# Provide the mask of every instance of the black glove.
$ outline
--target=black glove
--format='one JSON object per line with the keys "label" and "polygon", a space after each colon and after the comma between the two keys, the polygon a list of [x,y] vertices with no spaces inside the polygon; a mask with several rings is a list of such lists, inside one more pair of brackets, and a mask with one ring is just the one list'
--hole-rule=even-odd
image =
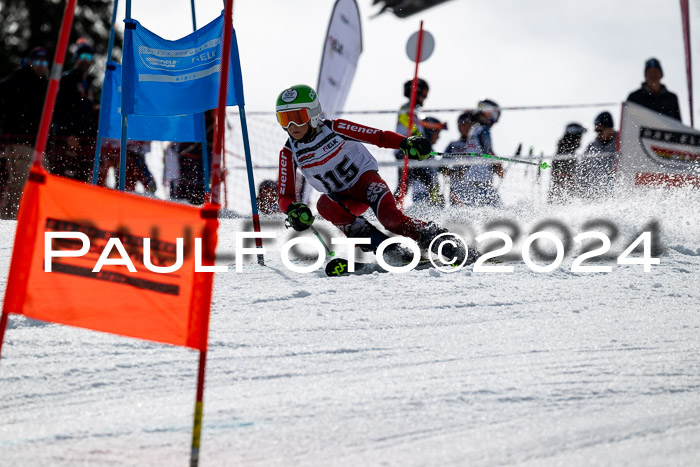
{"label": "black glove", "polygon": [[295,231],[302,231],[308,229],[315,219],[310,209],[306,204],[299,202],[294,202],[289,205],[286,213],[287,217],[285,224],[288,229],[291,226]]}
{"label": "black glove", "polygon": [[423,136],[409,136],[411,137],[404,138],[400,144],[400,148],[409,159],[417,160],[421,161],[426,159],[430,156],[431,148],[430,140]]}

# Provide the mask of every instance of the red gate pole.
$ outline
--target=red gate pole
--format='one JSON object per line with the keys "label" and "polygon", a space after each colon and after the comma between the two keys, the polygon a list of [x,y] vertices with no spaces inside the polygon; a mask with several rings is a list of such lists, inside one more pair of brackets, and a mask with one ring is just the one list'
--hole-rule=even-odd
{"label": "red gate pole", "polygon": [[[221,177],[221,165],[222,145],[224,133],[228,71],[230,60],[230,56],[232,29],[232,20],[233,0],[226,0],[224,14],[223,38],[217,114],[213,135],[214,145],[212,159],[212,175],[211,202],[216,205],[220,205]],[[205,379],[206,357],[206,350],[200,350],[200,354],[193,430],[190,463],[190,467],[198,467],[203,413],[203,398]]]}
{"label": "red gate pole", "polygon": [[688,89],[691,127],[694,127],[694,115],[693,92],[691,47],[690,32],[689,7],[688,0],[680,0],[681,6],[682,22],[684,43],[686,64],[687,83]]}
{"label": "red gate pole", "polygon": [[48,139],[48,135],[53,113],[60,80],[63,70],[68,41],[73,22],[76,0],[69,0],[67,1],[59,36],[59,41],[56,50],[50,76],[50,80],[44,104],[35,147],[33,166],[38,166],[42,163]]}
{"label": "red gate pole", "polygon": [[[413,78],[410,102],[409,117],[409,122],[407,132],[407,137],[412,136],[412,131],[416,101],[418,72],[419,63],[421,59],[423,36],[423,22],[421,19],[417,45],[417,50],[416,54],[414,78]],[[408,167],[408,158],[404,153],[403,163],[403,167],[398,196],[397,201],[399,209],[403,210],[404,199],[407,189]]]}
{"label": "red gate pole", "polygon": [[211,202],[215,204],[220,204],[220,197],[222,176],[221,169],[222,165],[221,161],[222,155],[222,143],[225,129],[228,70],[230,62],[230,56],[232,29],[232,10],[233,0],[226,0],[225,4],[222,53],[217,114],[213,137],[214,145],[212,159],[212,179]]}
{"label": "red gate pole", "polygon": [[[36,141],[34,153],[33,166],[40,167],[44,156],[48,139],[48,135],[53,113],[60,80],[62,73],[68,41],[73,22],[76,0],[68,0],[65,8],[59,36],[59,41],[55,53],[47,92],[43,107],[41,119]],[[0,356],[8,319],[8,313],[3,307],[3,311],[0,317]]]}

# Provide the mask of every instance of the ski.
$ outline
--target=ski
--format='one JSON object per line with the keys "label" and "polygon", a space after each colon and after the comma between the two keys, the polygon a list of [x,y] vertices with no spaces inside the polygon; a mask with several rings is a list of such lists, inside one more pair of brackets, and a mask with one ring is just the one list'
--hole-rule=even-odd
{"label": "ski", "polygon": [[[325,265],[325,274],[330,277],[336,277],[354,275],[362,275],[371,274],[374,272],[384,273],[388,272],[377,263],[371,262],[355,262],[355,268],[354,272],[349,272],[349,264],[346,258],[334,258]],[[421,259],[413,270],[420,270],[429,269],[435,267],[428,259]],[[505,261],[495,258],[485,261],[485,263],[494,264],[502,263]]]}
{"label": "ski", "polygon": [[[382,273],[388,272],[377,263],[371,262],[355,262],[355,271],[350,273],[348,260],[343,258],[334,258],[325,265],[325,274],[330,277],[335,277],[351,275],[361,275],[370,274],[376,271]],[[429,269],[434,266],[432,264],[428,259],[421,259],[414,269],[415,270]]]}

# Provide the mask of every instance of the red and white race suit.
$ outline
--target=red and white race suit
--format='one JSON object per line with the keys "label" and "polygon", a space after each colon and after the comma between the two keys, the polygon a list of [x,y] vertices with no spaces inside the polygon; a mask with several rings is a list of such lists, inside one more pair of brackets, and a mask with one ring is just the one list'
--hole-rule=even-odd
{"label": "red and white race suit", "polygon": [[385,181],[379,176],[377,162],[362,143],[369,143],[383,148],[398,149],[404,137],[392,131],[383,131],[345,120],[321,120],[317,131],[307,140],[297,140],[289,139],[280,153],[278,186],[279,204],[282,211],[286,212],[290,204],[296,200],[295,185],[295,174],[297,166],[305,178],[314,188],[323,193],[317,204],[318,213],[346,233],[357,217],[371,207],[381,224],[391,232],[418,240],[420,236],[420,230],[426,223],[406,216],[397,208],[395,199]]}
{"label": "red and white race suit", "polygon": [[340,192],[350,189],[366,171],[378,171],[377,162],[362,143],[366,142],[383,148],[398,149],[403,137],[395,132],[380,130],[345,120],[337,120],[321,120],[314,136],[308,140],[300,141],[289,138],[279,155],[279,181],[278,186],[280,207],[284,213],[289,204],[296,200],[295,187],[295,167],[299,169],[309,184],[321,193],[327,194]]}

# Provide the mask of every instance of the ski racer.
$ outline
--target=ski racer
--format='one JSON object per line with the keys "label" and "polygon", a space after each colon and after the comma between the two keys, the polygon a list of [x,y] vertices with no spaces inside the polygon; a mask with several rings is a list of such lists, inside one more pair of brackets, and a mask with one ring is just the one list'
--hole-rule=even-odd
{"label": "ski racer", "polygon": [[[281,92],[276,103],[277,122],[287,131],[289,138],[279,155],[279,176],[278,191],[280,208],[287,216],[287,224],[299,232],[308,229],[314,221],[314,216],[307,205],[296,200],[295,183],[295,172],[298,167],[308,183],[322,194],[317,203],[318,213],[339,228],[349,238],[370,238],[370,245],[357,245],[364,251],[376,252],[377,246],[389,237],[361,216],[368,208],[372,209],[380,223],[389,231],[415,240],[420,248],[427,249],[435,237],[448,231],[435,224],[406,216],[397,208],[395,199],[387,184],[378,173],[377,161],[362,143],[369,143],[382,148],[401,149],[411,159],[424,161],[430,154],[430,142],[423,136],[405,137],[391,131],[384,131],[341,119],[327,120],[321,118],[321,105],[315,91],[307,85],[295,85]],[[463,245],[445,242],[441,252],[448,258],[454,258],[461,263],[467,254]],[[470,249],[466,262],[475,261],[479,253]],[[437,254],[439,245],[436,241],[432,248]]]}

